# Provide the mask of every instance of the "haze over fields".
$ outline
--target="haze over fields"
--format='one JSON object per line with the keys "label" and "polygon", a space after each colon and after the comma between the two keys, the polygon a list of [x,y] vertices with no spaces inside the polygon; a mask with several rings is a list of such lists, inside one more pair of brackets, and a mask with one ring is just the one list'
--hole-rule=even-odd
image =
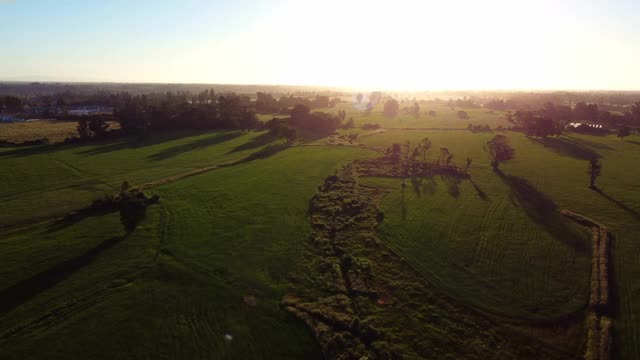
{"label": "haze over fields", "polygon": [[640,5],[635,1],[431,1],[140,0],[88,1],[0,0],[0,331],[0,359],[319,359],[332,360],[415,359],[634,360],[640,358],[640,108]]}
{"label": "haze over fields", "polygon": [[402,0],[391,3],[387,1],[280,1],[256,0],[226,1],[172,0],[114,1],[18,1],[0,2],[0,41],[3,45],[3,55],[0,59],[0,80],[186,83],[277,84],[361,87],[372,89],[540,89],[639,90],[640,71],[636,65],[640,39],[638,2],[630,0],[509,1],[503,0],[475,1]]}

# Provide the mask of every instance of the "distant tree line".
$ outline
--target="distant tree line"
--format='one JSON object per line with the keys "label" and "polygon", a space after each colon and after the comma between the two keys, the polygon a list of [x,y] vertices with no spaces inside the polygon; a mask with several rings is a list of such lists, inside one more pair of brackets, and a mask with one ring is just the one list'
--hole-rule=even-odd
{"label": "distant tree line", "polygon": [[579,102],[573,107],[566,105],[558,105],[550,102],[543,104],[543,106],[534,110],[518,110],[514,113],[510,113],[507,119],[512,122],[523,126],[523,130],[526,122],[531,122],[531,119],[544,118],[551,119],[558,127],[563,128],[568,124],[572,122],[586,122],[596,124],[600,124],[611,127],[630,126],[640,126],[640,100],[628,106],[624,112],[613,112],[601,109],[598,104],[592,103]]}
{"label": "distant tree line", "polygon": [[[77,122],[78,138],[67,138],[66,142],[74,143],[94,139],[110,138],[122,135],[134,135],[143,136],[152,132],[180,130],[205,130],[234,129],[246,131],[253,130],[269,130],[272,135],[284,138],[289,142],[295,141],[299,132],[328,134],[341,127],[346,115],[346,111],[339,111],[337,115],[320,112],[311,112],[310,107],[304,104],[295,104],[292,109],[284,108],[280,111],[290,116],[286,118],[274,118],[266,122],[258,121],[255,109],[256,103],[246,96],[231,94],[218,95],[212,90],[205,90],[188,99],[183,96],[170,93],[145,95],[125,96],[121,104],[115,108],[114,117],[100,115],[73,117]],[[109,121],[119,121],[120,130],[109,130]],[[266,95],[260,95],[261,100]]]}
{"label": "distant tree line", "polygon": [[21,111],[23,108],[23,102],[20,98],[13,96],[0,96],[0,112],[12,113]]}
{"label": "distant tree line", "polygon": [[338,103],[342,101],[340,98],[330,98],[329,96],[321,95],[317,95],[312,98],[289,95],[290,96],[283,96],[277,99],[271,94],[262,92],[258,92],[256,95],[255,108],[256,112],[262,114],[287,114],[290,108],[299,104],[304,105],[311,109],[333,108]]}

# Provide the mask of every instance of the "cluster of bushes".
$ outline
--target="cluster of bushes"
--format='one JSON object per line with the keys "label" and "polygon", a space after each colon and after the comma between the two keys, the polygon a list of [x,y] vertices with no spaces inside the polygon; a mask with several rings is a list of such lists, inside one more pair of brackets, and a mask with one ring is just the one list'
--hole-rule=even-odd
{"label": "cluster of bushes", "polygon": [[478,125],[468,124],[467,129],[468,130],[474,133],[481,132],[492,132],[490,127],[488,126],[490,125]]}
{"label": "cluster of bushes", "polygon": [[461,110],[457,112],[457,117],[460,119],[469,119],[469,116],[467,112]]}
{"label": "cluster of bushes", "polygon": [[100,213],[118,211],[120,212],[120,220],[127,233],[132,232],[145,217],[147,207],[156,203],[159,201],[159,196],[155,195],[150,198],[146,196],[143,192],[137,189],[131,189],[126,181],[122,184],[120,193],[117,195],[108,194],[99,199],[94,200],[90,207],[91,211]]}

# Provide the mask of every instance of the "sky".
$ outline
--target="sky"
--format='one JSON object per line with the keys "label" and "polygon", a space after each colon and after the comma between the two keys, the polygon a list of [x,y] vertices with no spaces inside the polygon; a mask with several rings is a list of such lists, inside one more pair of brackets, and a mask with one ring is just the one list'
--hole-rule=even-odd
{"label": "sky", "polygon": [[456,0],[395,0],[391,1],[359,0],[242,0],[228,1],[206,0],[0,0],[0,81],[63,81],[314,85],[383,90],[513,89],[616,90],[640,90],[640,0]]}

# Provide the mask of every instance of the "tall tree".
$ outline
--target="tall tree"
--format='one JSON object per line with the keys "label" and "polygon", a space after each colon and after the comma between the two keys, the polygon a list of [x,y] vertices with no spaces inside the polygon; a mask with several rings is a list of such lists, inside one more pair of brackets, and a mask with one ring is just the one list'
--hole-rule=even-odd
{"label": "tall tree", "polygon": [[488,149],[490,154],[492,158],[492,166],[495,170],[499,170],[499,165],[504,162],[513,159],[515,155],[515,150],[510,144],[507,137],[503,135],[497,135],[487,143]]}
{"label": "tall tree", "polygon": [[597,156],[593,156],[589,161],[588,168],[588,174],[590,177],[590,186],[588,186],[592,189],[596,189],[595,180],[600,176],[602,172],[602,165],[600,161]]}
{"label": "tall tree", "polygon": [[390,117],[394,117],[398,114],[400,107],[399,102],[396,100],[391,98],[387,100],[386,100],[384,104],[383,112],[385,116]]}
{"label": "tall tree", "polygon": [[428,150],[432,147],[432,143],[428,137],[425,137],[419,142],[418,147],[419,148],[421,153],[422,153],[422,161],[424,166],[426,167],[427,162],[426,157]]}

